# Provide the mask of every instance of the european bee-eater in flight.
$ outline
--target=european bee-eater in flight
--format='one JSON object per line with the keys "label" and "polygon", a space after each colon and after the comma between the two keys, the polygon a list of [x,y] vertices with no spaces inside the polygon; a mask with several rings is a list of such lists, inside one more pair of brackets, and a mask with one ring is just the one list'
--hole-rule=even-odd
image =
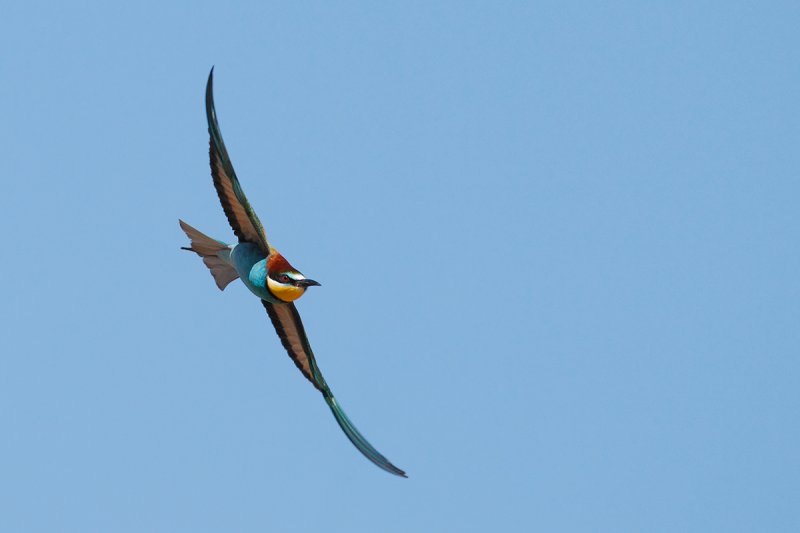
{"label": "european bee-eater in flight", "polygon": [[220,291],[234,280],[241,279],[247,288],[260,299],[286,351],[305,377],[320,391],[342,430],[359,451],[377,466],[395,475],[407,477],[404,471],[396,467],[373,447],[354,426],[334,397],[319,369],[294,302],[304,294],[308,287],[321,285],[315,281],[306,277],[296,269],[268,242],[264,229],[242,190],[225,147],[216,116],[213,98],[213,67],[206,86],[206,110],[210,140],[210,163],[213,182],[228,221],[239,243],[230,245],[207,236],[182,221],[180,225],[192,243],[185,249],[196,253],[210,270]]}

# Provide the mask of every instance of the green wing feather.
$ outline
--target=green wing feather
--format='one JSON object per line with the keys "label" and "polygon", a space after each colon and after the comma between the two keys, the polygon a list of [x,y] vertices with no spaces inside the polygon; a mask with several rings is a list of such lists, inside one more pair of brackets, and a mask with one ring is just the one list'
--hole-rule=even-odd
{"label": "green wing feather", "polygon": [[234,170],[224,143],[217,119],[213,97],[213,67],[208,78],[206,90],[206,108],[209,134],[210,138],[210,161],[213,181],[224,211],[233,230],[240,242],[250,242],[258,245],[267,256],[271,251],[262,225],[256,214],[250,205],[242,189]]}
{"label": "green wing feather", "polygon": [[376,465],[386,471],[399,476],[407,477],[406,473],[395,466],[374,448],[358,430],[346,414],[333,395],[318,367],[298,312],[293,303],[274,304],[261,300],[268,314],[285,349],[306,378],[320,391],[339,425],[353,445],[366,457]]}

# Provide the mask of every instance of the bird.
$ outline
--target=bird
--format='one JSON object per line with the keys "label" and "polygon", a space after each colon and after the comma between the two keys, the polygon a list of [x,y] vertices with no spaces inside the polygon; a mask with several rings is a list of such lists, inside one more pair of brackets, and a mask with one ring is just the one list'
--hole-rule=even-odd
{"label": "bird", "polygon": [[379,453],[356,428],[332,393],[318,366],[295,303],[310,287],[319,286],[318,282],[306,277],[289,263],[267,239],[263,226],[244,193],[233,167],[222,137],[216,114],[213,93],[214,67],[208,77],[205,93],[205,105],[210,141],[209,151],[212,180],[224,212],[238,242],[230,244],[211,238],[179,219],[179,225],[190,241],[190,246],[180,248],[196,253],[208,268],[218,288],[222,291],[232,282],[238,279],[260,300],[284,348],[302,374],[322,395],[336,421],[352,444],[370,461],[387,472],[404,478],[408,475]]}

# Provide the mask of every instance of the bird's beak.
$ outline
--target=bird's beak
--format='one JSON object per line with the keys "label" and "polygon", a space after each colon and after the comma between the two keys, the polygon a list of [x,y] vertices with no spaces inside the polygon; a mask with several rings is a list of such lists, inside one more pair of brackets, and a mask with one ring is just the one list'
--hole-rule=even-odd
{"label": "bird's beak", "polygon": [[318,282],[314,280],[310,279],[302,279],[304,280],[299,280],[297,283],[298,286],[306,288],[312,286],[318,286],[322,285]]}

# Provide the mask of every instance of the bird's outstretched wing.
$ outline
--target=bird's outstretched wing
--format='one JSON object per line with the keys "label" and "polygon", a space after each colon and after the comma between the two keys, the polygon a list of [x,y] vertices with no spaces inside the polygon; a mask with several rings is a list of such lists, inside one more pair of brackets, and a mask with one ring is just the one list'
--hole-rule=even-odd
{"label": "bird's outstretched wing", "polygon": [[213,97],[213,67],[208,78],[206,90],[206,107],[208,126],[210,137],[210,162],[213,181],[221,203],[229,223],[240,242],[250,242],[258,245],[267,256],[271,250],[263,228],[256,214],[250,205],[241,187],[234,170],[225,146],[217,120]]}
{"label": "bird's outstretched wing", "polygon": [[336,400],[321,373],[317,365],[298,312],[293,303],[286,303],[274,304],[261,300],[268,314],[284,347],[296,365],[307,379],[321,392],[338,423],[348,438],[360,452],[376,465],[386,471],[399,476],[407,477],[404,471],[396,467],[373,447],[355,427]]}

